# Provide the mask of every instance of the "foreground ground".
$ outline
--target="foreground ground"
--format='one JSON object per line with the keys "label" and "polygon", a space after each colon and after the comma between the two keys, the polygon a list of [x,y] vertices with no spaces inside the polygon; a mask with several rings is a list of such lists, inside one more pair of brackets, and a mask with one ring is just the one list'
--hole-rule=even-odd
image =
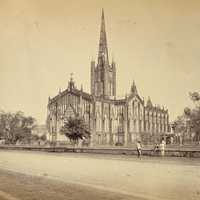
{"label": "foreground ground", "polygon": [[47,178],[41,177],[37,177],[14,172],[5,170],[0,170],[0,199],[3,200],[43,200],[88,200],[92,199],[99,200],[134,200],[143,200],[140,198],[133,198],[132,196],[124,195],[112,192],[108,192],[104,190],[100,190],[89,187],[79,185],[75,184],[69,184],[56,180],[52,180]]}
{"label": "foreground ground", "polygon": [[161,158],[143,157],[141,160],[131,156],[122,156],[102,155],[90,154],[56,153],[14,151],[6,151],[0,150],[0,199],[16,200],[5,196],[5,193],[22,200],[43,199],[59,199],[71,199],[76,200],[83,199],[128,199],[157,199],[161,200],[172,199],[181,199],[185,200],[196,199],[200,199],[200,159],[174,158]]}

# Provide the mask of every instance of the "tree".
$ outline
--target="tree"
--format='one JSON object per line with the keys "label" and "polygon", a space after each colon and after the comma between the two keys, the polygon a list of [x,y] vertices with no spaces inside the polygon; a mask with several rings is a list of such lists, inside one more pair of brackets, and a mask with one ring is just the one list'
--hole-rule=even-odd
{"label": "tree", "polygon": [[175,133],[183,133],[185,131],[184,116],[185,115],[180,115],[182,116],[178,116],[176,120],[173,122],[172,129],[173,129]]}
{"label": "tree", "polygon": [[47,139],[47,138],[46,134],[44,134],[39,138],[43,141],[46,141]]}
{"label": "tree", "polygon": [[191,130],[195,132],[196,134],[196,140],[200,141],[200,94],[197,92],[192,92],[194,93],[189,93],[191,99],[194,103],[195,104],[195,108],[191,111],[190,118],[190,122]]}
{"label": "tree", "polygon": [[63,127],[61,128],[60,132],[66,136],[69,140],[74,142],[74,144],[77,144],[79,139],[83,140],[84,139],[89,139],[91,135],[90,131],[88,127],[83,118],[79,117],[69,117],[67,121],[65,122]]}
{"label": "tree", "polygon": [[172,129],[173,127],[174,132],[183,134],[184,137],[185,133],[190,134],[191,134],[191,132],[195,133],[195,137],[197,141],[200,141],[200,94],[197,92],[190,92],[189,95],[190,99],[194,102],[195,107],[192,109],[191,109],[187,107],[184,110],[183,115],[179,116],[174,122],[173,125]]}
{"label": "tree", "polygon": [[17,141],[21,141],[26,140],[26,142],[30,142],[31,136],[31,132],[33,128],[35,125],[36,120],[32,117],[30,116],[26,117],[23,112],[19,111],[15,113],[7,113],[3,111],[1,111],[0,114],[0,136],[5,139],[6,143],[11,144],[15,144]]}
{"label": "tree", "polygon": [[5,113],[4,111],[0,111],[0,134],[1,138],[6,139],[8,139],[10,135],[9,134],[10,127],[9,125],[11,122],[12,118],[12,114],[10,113]]}
{"label": "tree", "polygon": [[198,107],[200,107],[200,94],[197,92],[190,92],[189,95],[191,99],[196,105]]}
{"label": "tree", "polygon": [[39,135],[33,134],[31,136],[31,141],[33,141],[34,142],[39,140],[41,138],[38,136]]}

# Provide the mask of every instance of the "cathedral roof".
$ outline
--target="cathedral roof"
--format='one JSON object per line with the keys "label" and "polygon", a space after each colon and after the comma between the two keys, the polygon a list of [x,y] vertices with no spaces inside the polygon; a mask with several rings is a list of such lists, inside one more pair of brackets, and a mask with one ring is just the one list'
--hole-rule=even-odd
{"label": "cathedral roof", "polygon": [[88,101],[92,101],[93,100],[93,96],[88,93],[84,92],[81,90],[79,90],[75,88],[71,89],[73,90],[67,89],[65,90],[54,97],[50,100],[50,103],[55,101],[59,99],[60,97],[68,93],[69,95],[69,93],[80,97],[81,96],[83,97],[81,98],[88,100]]}
{"label": "cathedral roof", "polygon": [[83,91],[81,90],[75,89],[71,92],[74,94],[78,95],[79,96],[83,96],[81,97],[88,100],[92,100],[93,98],[91,94],[90,96],[90,94]]}

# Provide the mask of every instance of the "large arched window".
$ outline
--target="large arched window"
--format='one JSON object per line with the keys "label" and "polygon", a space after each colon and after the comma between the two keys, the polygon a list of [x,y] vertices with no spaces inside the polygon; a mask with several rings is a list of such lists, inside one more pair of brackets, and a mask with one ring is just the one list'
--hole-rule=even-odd
{"label": "large arched window", "polygon": [[118,130],[119,132],[123,132],[124,128],[124,122],[123,124],[124,121],[123,116],[121,113],[119,116],[119,123]]}
{"label": "large arched window", "polygon": [[110,131],[112,134],[113,130],[113,119],[111,119],[110,122]]}
{"label": "large arched window", "polygon": [[96,114],[96,131],[101,131],[101,117],[98,111]]}
{"label": "large arched window", "polygon": [[134,117],[135,113],[135,104],[133,100],[132,105],[132,114],[135,119],[135,115]]}
{"label": "large arched window", "polygon": [[107,115],[106,115],[104,120],[104,124],[105,130],[104,128],[105,132],[109,132],[109,121]]}
{"label": "large arched window", "polygon": [[129,133],[130,131],[130,119],[128,119],[127,129]]}

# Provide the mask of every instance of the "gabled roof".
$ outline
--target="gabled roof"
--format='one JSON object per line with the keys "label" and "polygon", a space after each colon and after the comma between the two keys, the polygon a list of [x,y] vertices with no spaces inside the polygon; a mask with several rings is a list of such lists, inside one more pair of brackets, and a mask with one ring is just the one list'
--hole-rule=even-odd
{"label": "gabled roof", "polygon": [[135,96],[138,100],[139,98],[139,101],[143,104],[144,104],[144,100],[140,97],[138,93],[131,93],[127,98],[128,101],[132,100]]}
{"label": "gabled roof", "polygon": [[83,90],[79,90],[75,88],[71,88],[73,89],[67,89],[62,92],[61,92],[57,95],[51,99],[49,99],[50,104],[51,103],[56,101],[61,97],[67,94],[71,94],[75,95],[79,97],[82,96],[82,98],[88,100],[88,101],[92,101],[93,100],[93,96],[87,93],[82,91]]}

